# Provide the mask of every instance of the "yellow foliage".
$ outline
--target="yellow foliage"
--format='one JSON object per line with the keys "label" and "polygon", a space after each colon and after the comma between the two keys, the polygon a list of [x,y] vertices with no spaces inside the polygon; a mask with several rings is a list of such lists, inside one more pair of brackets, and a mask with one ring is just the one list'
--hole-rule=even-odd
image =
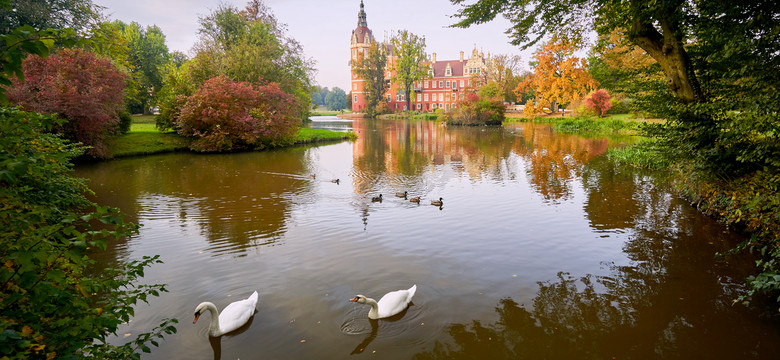
{"label": "yellow foliage", "polygon": [[540,106],[543,102],[550,103],[555,102],[559,104],[565,104],[581,98],[585,94],[597,88],[599,84],[588,71],[586,60],[575,57],[574,53],[578,48],[577,42],[566,37],[554,36],[535,56],[538,63],[533,74],[524,79],[515,90],[516,93],[522,93],[532,89]]}

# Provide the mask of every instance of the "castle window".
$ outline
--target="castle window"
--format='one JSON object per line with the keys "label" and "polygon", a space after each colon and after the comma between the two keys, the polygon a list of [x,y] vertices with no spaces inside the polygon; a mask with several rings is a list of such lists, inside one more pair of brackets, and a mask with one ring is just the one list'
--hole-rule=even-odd
{"label": "castle window", "polygon": [[421,94],[417,94],[416,99],[417,102],[420,102],[421,100]]}
{"label": "castle window", "polygon": [[357,100],[357,95],[354,95],[354,98],[353,103],[357,103],[358,99]]}
{"label": "castle window", "polygon": [[426,94],[424,94],[424,101],[428,102],[427,101],[429,100],[429,96],[426,92]]}
{"label": "castle window", "polygon": [[437,94],[433,94],[432,97],[432,101],[437,101]]}
{"label": "castle window", "polygon": [[424,83],[424,88],[427,88],[425,89],[429,88],[429,83],[430,82],[426,81]]}
{"label": "castle window", "polygon": [[439,81],[439,87],[441,88],[445,87],[443,85],[443,81]]}
{"label": "castle window", "polygon": [[461,88],[465,86],[464,84],[464,80],[460,80],[460,86]]}
{"label": "castle window", "polygon": [[450,81],[446,81],[446,87],[449,88],[451,87],[451,85]]}

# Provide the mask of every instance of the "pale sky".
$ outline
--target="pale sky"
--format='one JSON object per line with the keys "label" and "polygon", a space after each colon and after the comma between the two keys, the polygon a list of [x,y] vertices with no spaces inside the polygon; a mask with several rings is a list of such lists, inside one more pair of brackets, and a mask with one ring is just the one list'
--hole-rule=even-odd
{"label": "pale sky", "polygon": [[[364,0],[368,25],[377,39],[382,40],[393,31],[407,30],[426,39],[426,53],[437,53],[437,60],[458,60],[460,51],[464,51],[467,59],[474,47],[486,53],[520,55],[523,69],[527,69],[532,50],[520,51],[519,47],[510,45],[508,37],[504,32],[510,25],[508,21],[499,17],[491,23],[473,26],[467,29],[447,28],[457,20],[450,17],[459,9],[447,0]],[[330,88],[337,87],[348,91],[350,87],[349,60],[350,33],[357,25],[360,0],[264,0],[279,21],[288,25],[287,35],[301,42],[306,57],[316,60],[316,84]],[[198,17],[209,14],[221,3],[231,4],[243,9],[248,1],[242,0],[92,0],[96,4],[106,7],[104,12],[110,18],[128,23],[134,21],[144,26],[157,25],[166,36],[166,44],[171,51],[177,50],[191,56],[190,50],[197,38]]]}

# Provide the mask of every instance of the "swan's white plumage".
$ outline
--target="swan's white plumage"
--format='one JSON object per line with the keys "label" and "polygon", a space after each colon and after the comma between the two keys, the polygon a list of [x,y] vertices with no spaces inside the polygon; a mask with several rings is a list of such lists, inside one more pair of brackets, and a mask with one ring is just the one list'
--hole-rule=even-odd
{"label": "swan's white plumage", "polygon": [[196,307],[195,323],[203,311],[207,310],[211,312],[211,318],[209,328],[209,334],[214,337],[220,336],[235,330],[245,324],[254,313],[258,299],[258,295],[256,291],[248,298],[231,303],[220,312],[212,302],[203,302]]}
{"label": "swan's white plumage", "polygon": [[384,295],[378,302],[362,295],[358,295],[350,301],[366,304],[371,306],[368,316],[371,319],[377,319],[390,317],[399,313],[406,309],[416,291],[416,285],[413,285],[411,288],[403,290],[392,291]]}

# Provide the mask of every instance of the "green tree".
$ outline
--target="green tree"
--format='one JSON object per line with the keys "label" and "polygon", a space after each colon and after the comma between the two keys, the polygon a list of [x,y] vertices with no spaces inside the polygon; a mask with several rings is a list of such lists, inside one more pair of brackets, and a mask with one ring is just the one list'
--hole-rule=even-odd
{"label": "green tree", "polygon": [[258,83],[259,77],[265,81],[278,83],[282,90],[295,96],[298,100],[300,114],[302,119],[307,118],[311,102],[310,91],[312,84],[314,62],[304,56],[302,46],[296,40],[286,35],[284,25],[279,22],[261,0],[250,1],[244,11],[229,5],[221,5],[210,14],[200,18],[199,40],[195,47],[197,63],[193,70],[199,72],[195,77],[201,84],[210,78],[221,75],[225,75],[236,81]]}
{"label": "green tree", "polygon": [[[602,34],[617,28],[628,29],[627,34],[630,41],[643,49],[658,62],[666,75],[669,88],[682,103],[701,102],[703,95],[685,46],[691,20],[701,19],[693,6],[685,6],[684,0],[667,0],[652,2],[637,0],[622,1],[570,0],[527,0],[507,2],[499,0],[479,0],[474,4],[462,7],[456,16],[462,18],[454,27],[464,27],[489,21],[502,13],[512,22],[513,26],[509,31],[512,43],[527,48],[535,44],[546,36],[558,33],[575,32],[584,26],[593,26]],[[454,4],[463,4],[466,0],[450,0]]]}
{"label": "green tree", "polygon": [[392,37],[390,41],[393,51],[391,62],[392,64],[392,82],[400,87],[399,91],[405,94],[406,104],[406,110],[411,110],[411,100],[414,94],[414,83],[421,80],[428,75],[429,67],[426,66],[427,57],[425,51],[425,38],[416,35],[406,30],[402,30]]}
{"label": "green tree", "polygon": [[327,108],[331,110],[341,110],[345,108],[346,98],[346,93],[341,88],[335,87],[330,91],[329,91],[324,100],[324,103]]}
{"label": "green tree", "polygon": [[373,118],[380,113],[382,109],[380,105],[385,104],[384,95],[387,90],[388,84],[385,78],[385,68],[387,64],[387,55],[385,47],[374,41],[365,52],[352,62],[352,70],[360,79],[364,79],[362,84],[364,96],[366,103],[365,115],[370,118]]}
{"label": "green tree", "polygon": [[128,59],[130,66],[131,79],[127,106],[131,112],[149,114],[154,101],[155,96],[160,90],[163,84],[163,67],[171,58],[165,42],[165,37],[161,30],[155,25],[143,28],[137,23],[123,24],[123,34],[128,46]]}
{"label": "green tree", "polygon": [[3,0],[0,4],[0,33],[5,34],[23,26],[29,26],[38,31],[53,29],[61,30],[67,28],[80,32],[89,29],[99,16],[99,8],[90,0]]}

